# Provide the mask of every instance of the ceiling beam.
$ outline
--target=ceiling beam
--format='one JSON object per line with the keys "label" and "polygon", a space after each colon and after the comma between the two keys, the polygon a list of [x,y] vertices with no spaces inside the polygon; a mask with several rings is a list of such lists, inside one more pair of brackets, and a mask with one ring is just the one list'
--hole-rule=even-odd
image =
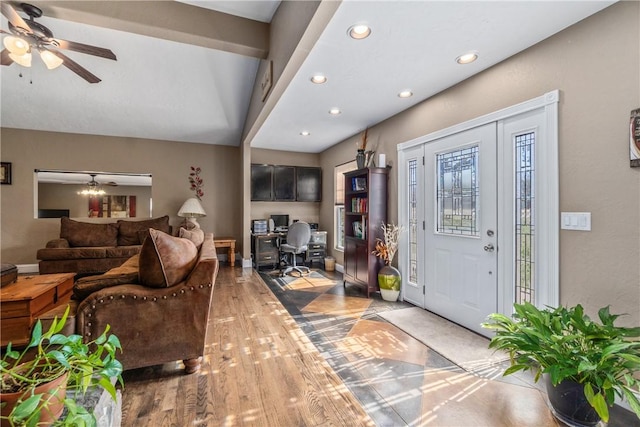
{"label": "ceiling beam", "polygon": [[[268,56],[270,24],[173,1],[49,1],[35,4],[42,9],[44,16],[112,29],[214,49],[262,59]],[[18,2],[10,2],[19,10]]]}

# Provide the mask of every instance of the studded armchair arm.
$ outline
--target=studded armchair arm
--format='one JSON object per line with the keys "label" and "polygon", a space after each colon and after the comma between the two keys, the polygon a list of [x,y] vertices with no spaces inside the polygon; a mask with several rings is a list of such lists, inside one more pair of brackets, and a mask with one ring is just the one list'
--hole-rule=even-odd
{"label": "studded armchair arm", "polygon": [[120,340],[124,351],[118,358],[126,369],[148,366],[179,360],[195,359],[203,356],[205,339],[213,290],[218,270],[218,262],[212,235],[208,233],[201,249],[198,262],[186,280],[170,288],[151,288],[140,285],[129,284],[114,286],[96,291],[79,304],[76,320],[76,331],[88,341],[103,332],[108,323],[112,331]]}

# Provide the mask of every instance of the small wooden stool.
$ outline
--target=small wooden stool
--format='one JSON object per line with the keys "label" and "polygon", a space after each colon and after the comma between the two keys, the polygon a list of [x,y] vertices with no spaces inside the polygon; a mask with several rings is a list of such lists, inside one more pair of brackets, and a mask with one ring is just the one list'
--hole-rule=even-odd
{"label": "small wooden stool", "polygon": [[234,268],[235,262],[235,246],[236,240],[231,237],[218,237],[214,238],[214,242],[216,249],[221,248],[228,248],[228,261],[230,262],[230,266]]}

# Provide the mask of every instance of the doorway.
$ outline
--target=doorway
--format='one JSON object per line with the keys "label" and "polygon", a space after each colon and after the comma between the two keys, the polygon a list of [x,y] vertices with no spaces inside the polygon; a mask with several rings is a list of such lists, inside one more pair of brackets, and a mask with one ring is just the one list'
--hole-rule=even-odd
{"label": "doorway", "polygon": [[402,236],[399,266],[403,274],[402,299],[484,335],[488,334],[480,325],[490,313],[499,312],[510,315],[514,302],[528,301],[540,306],[557,304],[558,295],[557,264],[558,214],[557,193],[557,91],[542,97],[418,139],[399,146],[399,217],[407,232]]}

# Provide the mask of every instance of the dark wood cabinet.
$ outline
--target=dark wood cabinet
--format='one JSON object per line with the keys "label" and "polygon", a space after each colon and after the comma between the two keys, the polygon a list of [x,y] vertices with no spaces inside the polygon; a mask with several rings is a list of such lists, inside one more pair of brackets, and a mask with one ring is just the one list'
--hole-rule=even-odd
{"label": "dark wood cabinet", "polygon": [[345,242],[344,265],[344,284],[350,283],[364,288],[368,298],[372,292],[378,292],[377,273],[384,263],[381,259],[372,254],[377,238],[383,238],[381,226],[387,223],[387,186],[388,168],[366,168],[345,173]]}
{"label": "dark wood cabinet", "polygon": [[273,187],[274,199],[277,201],[296,201],[296,167],[290,166],[273,166],[274,173],[273,176]]}
{"label": "dark wood cabinet", "polygon": [[273,167],[270,165],[251,164],[251,201],[269,201],[273,199],[272,183]]}
{"label": "dark wood cabinet", "polygon": [[251,164],[251,201],[284,201],[317,202],[321,201],[322,197],[322,170],[318,167],[304,167],[277,165],[255,164]]}
{"label": "dark wood cabinet", "polygon": [[296,201],[319,202],[322,198],[322,177],[321,168],[313,167],[296,167]]}

